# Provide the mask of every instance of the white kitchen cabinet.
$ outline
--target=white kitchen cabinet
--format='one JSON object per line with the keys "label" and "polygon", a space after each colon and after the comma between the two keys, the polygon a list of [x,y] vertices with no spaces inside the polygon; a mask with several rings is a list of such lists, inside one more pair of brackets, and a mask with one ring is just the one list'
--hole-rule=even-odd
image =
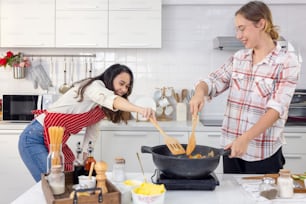
{"label": "white kitchen cabinet", "polygon": [[144,172],[152,172],[156,169],[153,162],[152,154],[145,153],[141,153],[141,146],[150,146],[150,147],[154,146],[159,145],[159,133],[155,131],[101,131],[102,137],[102,160],[108,164],[108,170],[111,171],[116,157],[121,157],[125,158],[126,162],[126,172],[137,172],[141,171],[140,165],[138,161],[136,153],[139,152],[141,160],[144,167]]}
{"label": "white kitchen cabinet", "polygon": [[111,48],[161,48],[161,0],[150,1],[148,0],[115,0],[113,1],[109,1],[109,42],[108,46]]}
{"label": "white kitchen cabinet", "polygon": [[98,10],[93,11],[89,10],[56,10],[56,47],[80,47],[84,48],[88,47],[103,48],[107,47],[108,27],[108,12],[105,10]]}
{"label": "white kitchen cabinet", "polygon": [[1,150],[0,159],[1,163],[0,174],[1,186],[0,184],[1,199],[1,203],[10,203],[17,197],[28,189],[35,184],[35,180],[32,177],[30,173],[23,162],[19,154],[18,148],[18,144],[19,136],[23,129],[18,130],[14,130],[10,129],[6,130],[1,128],[0,133],[0,152]]}
{"label": "white kitchen cabinet", "polygon": [[[200,131],[196,131],[195,133],[196,137],[196,143],[197,145],[201,145],[208,146],[216,148],[220,148],[220,142],[221,132],[219,131],[211,131],[204,132]],[[222,155],[220,158],[218,167],[216,168],[214,172],[217,173],[223,173],[223,162]],[[192,132],[189,132],[189,136],[191,133]]]}
{"label": "white kitchen cabinet", "polygon": [[283,153],[286,160],[285,168],[290,170],[295,173],[302,173],[306,171],[306,150],[305,146],[306,142],[306,137],[305,132],[291,132],[285,131],[284,135],[286,140],[287,144],[283,145]]}
{"label": "white kitchen cabinet", "polygon": [[55,47],[55,12],[54,14],[55,6],[55,0],[29,0],[25,1],[19,0],[1,0],[1,13],[0,11],[1,19],[1,28],[1,32],[0,37],[1,47]]}
{"label": "white kitchen cabinet", "polygon": [[56,8],[56,47],[60,48],[61,47],[66,47],[99,48],[106,48],[108,40],[108,1],[106,0],[80,1],[76,0],[61,0],[57,1]]}

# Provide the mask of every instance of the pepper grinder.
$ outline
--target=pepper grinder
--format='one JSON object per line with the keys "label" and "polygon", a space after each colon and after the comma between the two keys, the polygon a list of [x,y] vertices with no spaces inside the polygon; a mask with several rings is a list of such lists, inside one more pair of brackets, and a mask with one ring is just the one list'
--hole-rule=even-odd
{"label": "pepper grinder", "polygon": [[102,192],[103,194],[108,192],[108,190],[106,186],[106,177],[105,173],[107,169],[107,165],[106,162],[102,161],[98,162],[97,161],[95,165],[96,177],[97,183],[97,187],[102,189]]}

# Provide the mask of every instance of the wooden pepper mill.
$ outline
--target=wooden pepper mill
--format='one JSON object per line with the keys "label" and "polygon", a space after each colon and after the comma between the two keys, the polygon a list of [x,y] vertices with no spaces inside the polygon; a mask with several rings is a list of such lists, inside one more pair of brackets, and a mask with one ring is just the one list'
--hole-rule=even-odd
{"label": "wooden pepper mill", "polygon": [[107,166],[106,162],[102,161],[98,162],[96,162],[95,167],[96,174],[97,186],[98,187],[102,189],[102,192],[103,194],[108,192],[108,190],[106,186],[106,175],[105,173],[107,169]]}

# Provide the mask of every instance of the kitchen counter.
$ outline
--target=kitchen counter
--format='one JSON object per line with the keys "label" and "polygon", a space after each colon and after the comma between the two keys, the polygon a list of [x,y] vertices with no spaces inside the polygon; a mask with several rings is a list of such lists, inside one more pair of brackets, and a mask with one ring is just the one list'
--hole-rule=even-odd
{"label": "kitchen counter", "polygon": [[[270,200],[262,199],[260,200],[244,188],[238,181],[241,180],[242,174],[217,174],[220,184],[214,191],[187,191],[167,190],[165,198],[165,204],[187,204],[185,203],[200,204],[204,203],[221,204],[246,204],[265,203],[263,204],[272,203],[274,204],[279,203],[290,203],[294,204],[301,203],[306,203],[306,198],[305,194],[295,194],[294,198],[285,200],[283,199]],[[39,182],[25,192],[12,202],[12,204],[24,204],[28,203],[35,204],[44,204],[46,203],[44,195],[41,187],[41,183]],[[140,181],[144,178],[141,173],[128,173],[127,175],[128,179],[135,179]],[[107,172],[107,176],[111,181],[111,173]],[[146,174],[147,180],[150,180],[151,174]]]}
{"label": "kitchen counter", "polygon": [[[155,127],[149,122],[143,121],[129,120],[127,125],[123,123],[119,124],[115,124],[106,120],[102,120],[100,128],[101,130],[110,131],[114,130],[127,131],[156,131]],[[159,125],[165,130],[163,131],[176,132],[187,131],[191,131],[191,121],[158,121]],[[4,129],[7,130],[23,130],[28,123],[19,123],[12,122],[0,121],[0,130]],[[211,124],[210,120],[206,120],[208,125],[204,125],[201,123],[197,124],[196,131],[221,131],[221,126]],[[285,132],[306,132],[306,126],[295,126],[291,125],[285,127]]]}

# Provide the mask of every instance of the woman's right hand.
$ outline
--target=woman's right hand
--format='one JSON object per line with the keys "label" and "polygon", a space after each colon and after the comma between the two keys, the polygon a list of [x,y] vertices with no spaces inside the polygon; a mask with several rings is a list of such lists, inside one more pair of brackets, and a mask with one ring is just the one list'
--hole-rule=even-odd
{"label": "woman's right hand", "polygon": [[151,108],[144,107],[144,109],[143,107],[139,113],[144,117],[147,119],[152,118],[155,122],[156,120],[155,111]]}
{"label": "woman's right hand", "polygon": [[200,82],[199,82],[195,89],[195,93],[192,97],[189,103],[190,109],[191,114],[194,115],[198,114],[202,109],[204,107],[205,101],[205,96],[207,96],[207,90],[208,88],[206,83],[202,81]]}

